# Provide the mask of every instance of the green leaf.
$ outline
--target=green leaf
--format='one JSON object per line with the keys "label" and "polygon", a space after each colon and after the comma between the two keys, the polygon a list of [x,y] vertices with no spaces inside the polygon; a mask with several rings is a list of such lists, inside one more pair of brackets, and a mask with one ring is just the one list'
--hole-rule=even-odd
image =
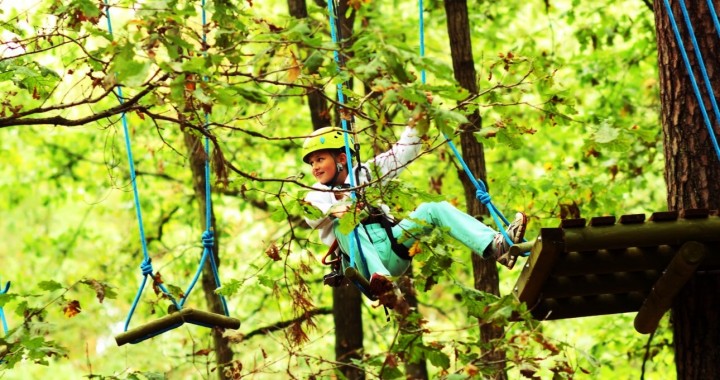
{"label": "green leaf", "polygon": [[217,288],[215,292],[216,294],[228,297],[233,295],[237,293],[244,284],[244,280],[239,280],[233,279],[228,282],[224,282],[220,288]]}
{"label": "green leaf", "polygon": [[446,354],[439,350],[434,349],[430,349],[425,352],[427,358],[433,366],[439,367],[447,370],[450,366],[450,358]]}
{"label": "green leaf", "polygon": [[42,281],[37,285],[42,289],[48,291],[54,291],[60,289],[64,289],[64,287],[59,283],[55,281],[51,280],[46,280],[48,281]]}
{"label": "green leaf", "polygon": [[183,61],[182,66],[182,70],[188,72],[198,73],[202,73],[206,72],[206,68],[209,61],[204,57],[200,56],[201,57],[194,57],[188,60]]}
{"label": "green leaf", "polygon": [[264,275],[261,275],[257,277],[260,284],[270,289],[275,289],[277,286],[277,280],[268,276]]}
{"label": "green leaf", "polygon": [[620,133],[617,128],[613,128],[609,123],[605,122],[600,125],[598,130],[594,134],[593,140],[601,144],[606,144],[615,141],[619,137]]}

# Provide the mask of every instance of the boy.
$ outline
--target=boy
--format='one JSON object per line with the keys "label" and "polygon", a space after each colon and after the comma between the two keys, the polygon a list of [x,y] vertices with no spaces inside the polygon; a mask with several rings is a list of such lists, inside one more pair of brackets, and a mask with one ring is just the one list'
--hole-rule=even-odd
{"label": "boy", "polygon": [[[371,209],[373,214],[356,228],[360,245],[359,249],[353,232],[346,234],[339,231],[339,219],[353,207],[347,200],[347,192],[331,190],[348,188],[350,184],[349,168],[342,128],[326,127],[317,130],[305,140],[302,150],[303,161],[312,167],[312,173],[317,182],[312,186],[319,190],[308,193],[305,200],[320,210],[324,216],[315,220],[306,218],[307,223],[313,228],[318,229],[323,242],[330,247],[336,240],[342,252],[359,254],[361,249],[366,268],[358,268],[360,273],[369,279],[371,293],[378,297],[381,304],[391,308],[402,298],[390,277],[401,276],[411,264],[407,249],[416,241],[411,235],[400,244],[398,240],[405,232],[430,231],[435,227],[447,227],[451,236],[485,258],[492,258],[507,266],[509,261],[509,245],[501,234],[446,202],[431,202],[422,204],[404,219],[396,223],[389,214],[389,208],[383,204]],[[372,164],[381,183],[396,177],[410,161],[417,157],[422,145],[421,137],[413,127],[408,126],[392,148],[361,165],[363,170],[357,170],[356,187],[370,182],[368,176]],[[507,229],[507,233],[514,243],[522,242],[528,218],[522,213],[517,213],[514,220]],[[361,263],[357,255],[355,262]],[[343,259],[343,266],[348,265]]]}

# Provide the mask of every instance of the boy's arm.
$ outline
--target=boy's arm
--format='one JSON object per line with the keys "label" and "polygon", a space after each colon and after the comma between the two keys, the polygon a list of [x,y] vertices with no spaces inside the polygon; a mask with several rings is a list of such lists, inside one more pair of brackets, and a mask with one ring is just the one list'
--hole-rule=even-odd
{"label": "boy's arm", "polygon": [[323,216],[316,219],[312,219],[306,216],[304,218],[309,225],[313,228],[316,228],[324,223],[332,217],[339,218],[350,209],[351,203],[346,196],[340,200],[331,201],[335,198],[334,194],[327,196],[332,193],[314,191],[307,194],[304,201],[309,203],[320,211]]}
{"label": "boy's arm", "polygon": [[397,176],[411,160],[417,157],[422,147],[422,139],[418,130],[408,125],[403,132],[399,140],[392,146],[390,150],[378,155],[373,159],[368,162],[368,164],[374,164],[377,177],[383,177],[383,182],[387,181]]}
{"label": "boy's arm", "polygon": [[328,219],[328,213],[333,205],[331,201],[330,203],[327,198],[323,192],[317,191],[311,191],[305,196],[304,201],[308,202],[314,207],[318,209],[324,216],[320,218],[316,219],[312,219],[308,217],[304,217],[304,218],[311,228],[316,228]]}

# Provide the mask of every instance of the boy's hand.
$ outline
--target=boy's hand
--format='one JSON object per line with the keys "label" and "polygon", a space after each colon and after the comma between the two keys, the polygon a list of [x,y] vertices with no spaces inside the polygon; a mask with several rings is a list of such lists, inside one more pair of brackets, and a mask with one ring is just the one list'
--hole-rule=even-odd
{"label": "boy's hand", "polygon": [[350,209],[350,205],[348,204],[335,204],[330,210],[330,215],[338,219],[342,218]]}
{"label": "boy's hand", "polygon": [[360,212],[365,205],[362,203],[358,203],[353,207],[353,202],[343,202],[334,205],[329,211],[330,215],[334,217],[339,219],[343,217],[346,213],[351,211]]}
{"label": "boy's hand", "polygon": [[429,121],[427,115],[425,111],[421,111],[414,113],[408,122],[408,126],[416,129],[421,138],[425,137],[429,129]]}

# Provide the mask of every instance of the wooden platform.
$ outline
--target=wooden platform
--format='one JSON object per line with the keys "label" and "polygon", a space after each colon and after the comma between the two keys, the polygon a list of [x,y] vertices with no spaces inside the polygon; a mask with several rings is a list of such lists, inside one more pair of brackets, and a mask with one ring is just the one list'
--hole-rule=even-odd
{"label": "wooden platform", "polygon": [[559,228],[543,228],[535,241],[524,243],[531,251],[513,291],[520,300],[526,303],[536,319],[548,320],[639,311],[643,307],[643,313],[636,320],[636,329],[641,332],[654,331],[653,320],[658,320],[669,307],[672,299],[689,278],[698,273],[720,271],[720,216],[707,210],[688,210],[680,214],[676,212],[659,212],[646,219],[644,214],[624,215],[619,218],[611,217],[564,220]]}

